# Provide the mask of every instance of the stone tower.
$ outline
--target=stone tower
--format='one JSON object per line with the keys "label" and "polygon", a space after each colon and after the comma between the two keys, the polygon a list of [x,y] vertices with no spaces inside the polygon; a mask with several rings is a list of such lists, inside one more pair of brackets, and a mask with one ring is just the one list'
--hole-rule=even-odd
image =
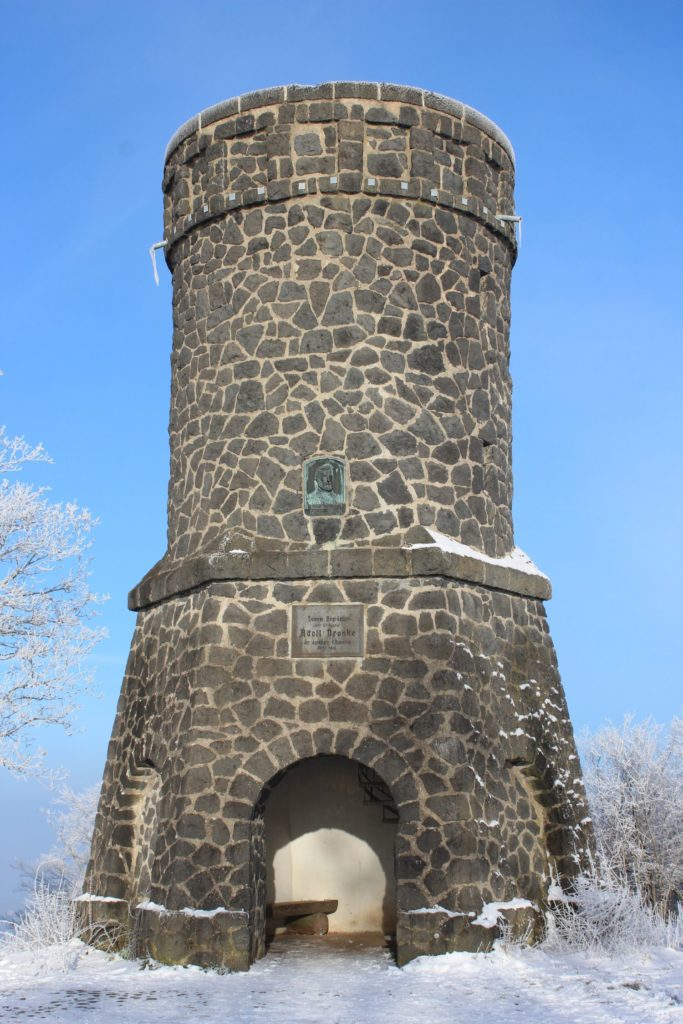
{"label": "stone tower", "polygon": [[268,89],[223,102],[186,122],[171,140],[165,161],[165,255],[173,277],[173,345],[167,552],[129,596],[137,621],[107,761],[82,907],[94,930],[117,921],[122,939],[162,960],[246,967],[264,952],[268,904],[338,899],[337,931],[373,927],[394,932],[399,964],[419,954],[481,948],[493,938],[495,918],[540,915],[553,892],[575,875],[587,854],[586,807],[569,719],[544,611],[551,584],[514,545],[511,519],[509,285],[515,254],[512,147],[502,132],[479,112],[440,95],[384,83],[331,83]]}

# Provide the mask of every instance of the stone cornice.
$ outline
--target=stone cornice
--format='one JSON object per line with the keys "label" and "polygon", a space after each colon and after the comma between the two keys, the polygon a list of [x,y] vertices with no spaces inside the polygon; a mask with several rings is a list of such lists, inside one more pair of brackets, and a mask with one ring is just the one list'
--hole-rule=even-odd
{"label": "stone cornice", "polygon": [[131,610],[138,611],[215,582],[312,579],[441,577],[476,584],[522,596],[546,600],[551,597],[551,583],[543,573],[514,568],[499,561],[445,551],[436,544],[416,547],[366,547],[325,549],[321,548],[299,551],[265,550],[204,554],[188,558],[172,567],[165,568],[162,561],[129,593],[128,605]]}

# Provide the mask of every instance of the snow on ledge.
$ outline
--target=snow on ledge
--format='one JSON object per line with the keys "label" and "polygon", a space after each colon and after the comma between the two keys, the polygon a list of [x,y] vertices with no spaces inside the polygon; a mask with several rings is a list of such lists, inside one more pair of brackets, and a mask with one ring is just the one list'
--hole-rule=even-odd
{"label": "snow on ledge", "polygon": [[249,554],[247,550],[239,548],[234,548],[227,551],[223,551],[213,552],[208,555],[208,561],[209,565],[213,566],[222,562],[226,555],[238,556],[239,558],[243,560],[247,558]]}
{"label": "snow on ledge", "polygon": [[407,911],[407,914],[434,914],[441,913],[446,914],[449,918],[462,917],[469,917],[470,915],[464,912],[452,911],[438,904],[436,906],[430,907],[424,907]]}
{"label": "snow on ledge", "polygon": [[178,913],[187,916],[199,918],[211,918],[221,914],[226,914],[244,916],[248,916],[247,912],[243,910],[233,910],[223,907],[219,907],[209,910],[204,910],[187,907],[183,908],[179,911],[172,911],[161,905],[149,900],[145,900],[136,905],[136,910],[144,910],[154,912],[160,914],[167,914]]}
{"label": "snow on ledge", "polygon": [[501,912],[505,910],[513,910],[525,908],[531,908],[538,911],[537,905],[529,900],[522,898],[516,898],[509,901],[503,902],[492,902],[484,905],[480,914],[472,922],[473,925],[478,925],[485,928],[491,928],[496,927],[502,915]]}
{"label": "snow on ledge", "polygon": [[137,910],[146,910],[155,912],[161,914],[169,913],[166,907],[149,900],[145,900],[137,904],[135,908]]}
{"label": "snow on ledge", "polygon": [[85,893],[75,898],[74,902],[99,902],[122,903],[127,901],[120,898],[108,896],[100,896],[89,893]]}
{"label": "snow on ledge", "polygon": [[[181,914],[188,916],[200,918],[211,918],[220,914],[227,914],[232,913],[226,907],[217,907],[211,910],[200,910],[186,907],[180,910]],[[245,914],[245,911],[239,911],[240,914]]]}
{"label": "snow on ledge", "polygon": [[498,558],[490,556],[471,547],[446,536],[431,528],[425,528],[433,539],[433,544],[425,543],[420,543],[409,545],[408,550],[437,547],[442,551],[473,559],[493,565],[512,569],[547,580],[549,579],[522,550],[516,547],[507,555]]}

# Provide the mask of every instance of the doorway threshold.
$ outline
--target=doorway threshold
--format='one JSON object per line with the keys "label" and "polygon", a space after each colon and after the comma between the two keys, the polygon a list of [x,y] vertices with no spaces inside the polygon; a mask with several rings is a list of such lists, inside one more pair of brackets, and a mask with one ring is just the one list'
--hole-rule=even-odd
{"label": "doorway threshold", "polygon": [[351,933],[329,933],[323,936],[316,936],[285,934],[276,934],[269,942],[264,960],[272,962],[286,959],[309,960],[353,959],[361,956],[365,960],[384,966],[395,963],[395,938],[376,932],[355,932]]}

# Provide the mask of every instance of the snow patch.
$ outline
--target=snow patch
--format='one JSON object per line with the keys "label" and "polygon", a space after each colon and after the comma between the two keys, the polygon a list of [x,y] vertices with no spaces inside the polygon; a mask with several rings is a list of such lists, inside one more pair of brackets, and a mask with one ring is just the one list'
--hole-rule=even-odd
{"label": "snow patch", "polygon": [[204,910],[187,907],[183,908],[179,911],[171,911],[167,908],[150,900],[147,900],[137,904],[136,909],[141,910],[146,910],[162,914],[179,913],[184,915],[199,918],[211,918],[220,914],[227,914],[248,916],[246,911],[240,910],[233,910],[223,907],[217,907],[210,910]]}
{"label": "snow patch", "polygon": [[424,1024],[431,1021],[489,1021],[531,1024],[669,1024],[680,1023],[683,1000],[683,950],[645,947],[615,958],[595,951],[563,953],[542,948],[506,946],[487,953],[456,953],[419,957],[399,970],[386,949],[359,949],[339,938],[335,944],[319,937],[304,938],[280,952],[276,943],[266,957],[256,962],[248,973],[213,972],[194,966],[164,966],[123,959],[74,941],[68,945],[28,952],[0,948],[0,1014],[5,1021],[47,1021],[51,1024],[73,1024],[77,1020],[96,1020],[101,1024],[137,1024],[150,1018],[167,1024],[186,1024],[191,1019],[207,1024],[262,1024],[267,1021],[308,1024],[312,1021],[348,1021],[378,1024],[393,1018],[404,1024]]}
{"label": "snow patch", "polygon": [[125,902],[123,899],[109,896],[100,896],[88,893],[85,893],[75,898],[74,902],[108,902],[112,903]]}
{"label": "snow patch", "polygon": [[135,910],[147,910],[162,914],[167,914],[169,911],[163,906],[149,900],[145,900],[137,904]]}
{"label": "snow patch", "polygon": [[441,913],[445,914],[450,918],[471,916],[463,912],[458,912],[452,911],[440,905],[437,905],[433,907],[424,907],[407,911],[408,914],[434,914]]}
{"label": "snow patch", "polygon": [[234,548],[227,551],[212,552],[208,557],[208,561],[209,565],[214,566],[220,564],[225,555],[234,555],[243,558],[248,557],[249,553],[246,549]]}
{"label": "snow patch", "polygon": [[200,910],[186,907],[178,911],[183,915],[200,918],[211,918],[219,914],[234,913],[240,914],[247,916],[245,911],[240,911],[232,912],[224,907],[217,907],[211,910]]}
{"label": "snow patch", "polygon": [[420,543],[407,546],[409,550],[437,547],[446,553],[451,553],[470,558],[493,565],[516,570],[531,575],[547,579],[531,559],[520,549],[516,547],[507,555],[497,558],[485,554],[471,547],[446,536],[433,529],[427,528],[427,531],[433,539],[433,543]]}
{"label": "snow patch", "polygon": [[472,924],[487,928],[495,928],[502,916],[502,911],[526,908],[538,909],[536,905],[527,899],[520,898],[516,898],[512,900],[504,902],[492,902],[484,905],[480,914],[473,920]]}

